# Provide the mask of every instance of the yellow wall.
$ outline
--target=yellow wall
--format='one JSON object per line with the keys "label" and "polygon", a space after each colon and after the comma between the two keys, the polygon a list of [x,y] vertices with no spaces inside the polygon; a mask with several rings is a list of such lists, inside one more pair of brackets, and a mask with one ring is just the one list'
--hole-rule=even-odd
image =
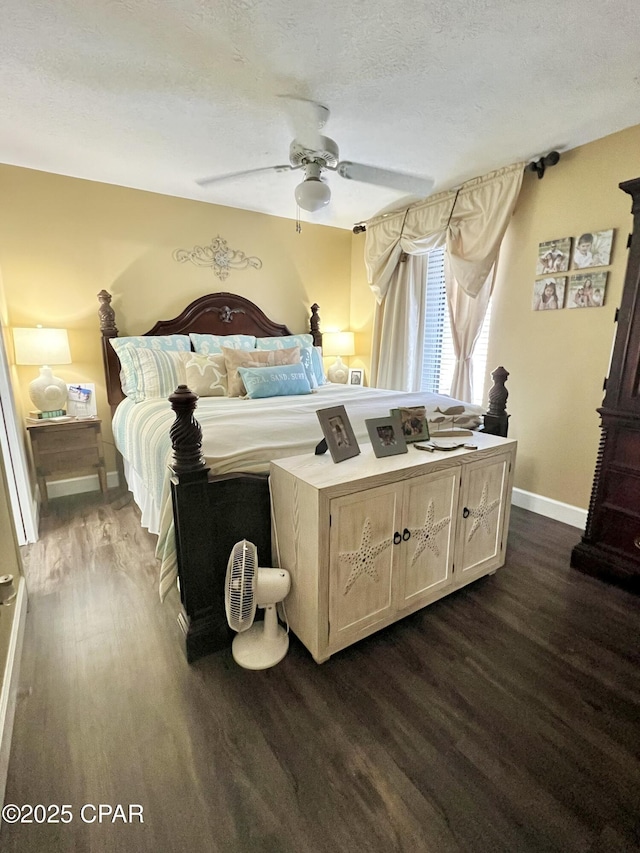
{"label": "yellow wall", "polygon": [[[251,299],[273,320],[287,324],[293,332],[307,331],[310,304],[318,302],[325,327],[349,328],[350,307],[351,232],[306,224],[298,235],[293,221],[259,214],[9,166],[0,166],[0,259],[9,324],[13,326],[60,326],[68,328],[73,364],[56,368],[54,373],[69,382],[96,382],[99,415],[109,421],[109,410],[105,399],[96,295],[103,288],[112,293],[120,335],[144,333],[156,320],[175,317],[190,301],[206,293],[228,290]],[[218,235],[226,239],[229,247],[262,259],[262,269],[233,270],[224,282],[211,271],[172,260],[173,250],[207,244]],[[24,410],[30,408],[26,387],[37,372],[35,368],[19,367],[18,372]],[[114,469],[113,452],[108,448],[107,466]],[[111,441],[107,427],[105,439]]]}
{"label": "yellow wall", "polygon": [[[562,154],[560,163],[547,171],[542,181],[530,173],[526,174],[514,217],[503,242],[495,291],[488,364],[492,368],[501,363],[510,371],[508,410],[511,415],[510,434],[518,440],[518,456],[515,481],[516,487],[586,509],[588,505],[599,440],[599,418],[595,410],[603,401],[602,383],[607,374],[614,331],[614,310],[619,306],[627,257],[626,242],[631,226],[630,197],[617,188],[620,182],[640,176],[640,125]],[[530,310],[539,241],[616,228],[604,307],[599,308],[537,312]]]}

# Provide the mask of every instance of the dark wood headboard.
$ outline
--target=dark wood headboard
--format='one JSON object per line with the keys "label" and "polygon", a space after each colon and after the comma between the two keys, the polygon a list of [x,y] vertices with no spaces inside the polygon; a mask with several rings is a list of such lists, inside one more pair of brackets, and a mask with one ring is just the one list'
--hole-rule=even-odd
{"label": "dark wood headboard", "polygon": [[[237,334],[247,334],[259,337],[274,337],[292,334],[286,325],[273,323],[252,301],[238,295],[225,292],[204,295],[191,303],[175,319],[158,321],[144,336],[198,333],[222,335]],[[108,340],[118,336],[114,310],[111,304],[112,295],[103,289],[98,295],[100,326],[108,402],[113,410],[124,397],[120,383],[120,364],[118,356]],[[322,334],[320,330],[319,306],[315,303],[311,306],[310,329],[315,346],[322,346]]]}

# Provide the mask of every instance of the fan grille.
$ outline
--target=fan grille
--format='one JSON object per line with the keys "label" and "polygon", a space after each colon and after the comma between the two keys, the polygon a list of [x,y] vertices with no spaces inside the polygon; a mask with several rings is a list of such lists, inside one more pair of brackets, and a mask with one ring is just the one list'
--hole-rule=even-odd
{"label": "fan grille", "polygon": [[227,616],[230,626],[235,630],[240,632],[249,628],[253,622],[256,610],[255,587],[255,582],[257,567],[257,551],[256,546],[244,539],[235,545],[229,560],[227,572]]}

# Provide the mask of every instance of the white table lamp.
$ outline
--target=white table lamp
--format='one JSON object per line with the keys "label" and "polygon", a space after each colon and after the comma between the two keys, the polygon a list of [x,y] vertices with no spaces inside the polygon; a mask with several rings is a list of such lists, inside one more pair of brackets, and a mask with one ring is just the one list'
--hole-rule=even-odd
{"label": "white table lamp", "polygon": [[52,329],[39,326],[35,328],[14,328],[13,333],[16,365],[40,365],[40,375],[30,383],[29,390],[30,397],[35,407],[44,413],[64,409],[67,398],[67,385],[63,380],[53,376],[50,364],[70,364],[71,360],[68,338],[66,329]]}
{"label": "white table lamp", "polygon": [[346,384],[348,377],[348,366],[343,363],[341,356],[353,356],[355,353],[355,336],[353,332],[323,332],[322,345],[323,356],[337,356],[336,361],[327,369],[327,377],[330,382]]}

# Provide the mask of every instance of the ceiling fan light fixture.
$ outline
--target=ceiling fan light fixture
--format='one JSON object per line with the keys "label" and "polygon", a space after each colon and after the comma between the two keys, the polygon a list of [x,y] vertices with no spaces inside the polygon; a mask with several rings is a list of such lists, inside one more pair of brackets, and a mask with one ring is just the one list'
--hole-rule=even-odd
{"label": "ceiling fan light fixture", "polygon": [[316,212],[328,204],[331,198],[331,192],[329,186],[320,179],[316,177],[308,177],[295,188],[295,196],[297,204],[302,208],[310,212]]}

